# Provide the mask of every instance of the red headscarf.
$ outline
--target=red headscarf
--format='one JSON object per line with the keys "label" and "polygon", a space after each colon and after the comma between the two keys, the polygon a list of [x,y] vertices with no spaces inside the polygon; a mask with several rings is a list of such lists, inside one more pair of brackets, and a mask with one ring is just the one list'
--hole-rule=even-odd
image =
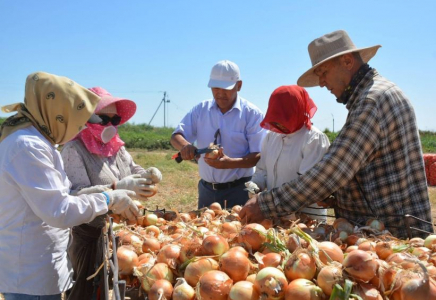
{"label": "red headscarf", "polygon": [[264,119],[260,124],[261,127],[279,133],[283,133],[287,134],[292,133],[300,129],[304,124],[309,130],[312,124],[310,120],[314,115],[317,110],[316,105],[310,97],[305,89],[296,85],[290,85],[288,86],[282,86],[278,88],[271,94],[267,111]]}

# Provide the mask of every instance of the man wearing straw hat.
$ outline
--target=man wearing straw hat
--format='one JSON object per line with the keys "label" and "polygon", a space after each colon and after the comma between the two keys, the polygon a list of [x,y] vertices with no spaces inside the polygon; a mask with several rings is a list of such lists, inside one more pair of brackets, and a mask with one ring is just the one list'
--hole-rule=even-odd
{"label": "man wearing straw hat", "polygon": [[406,214],[422,219],[408,218],[412,236],[424,237],[434,230],[431,224],[431,212],[420,140],[414,110],[408,98],[395,84],[380,76],[378,72],[367,64],[381,46],[380,45],[364,48],[357,48],[344,30],[340,30],[325,35],[312,41],[308,48],[313,66],[298,79],[298,85],[305,87],[318,86],[327,88],[349,111],[346,122],[323,159],[309,171],[297,179],[281,186],[257,195],[248,201],[239,215],[248,222],[258,222],[264,218],[275,218],[297,211],[302,207],[325,199],[332,194],[336,197],[333,205],[336,217],[342,217],[359,226],[364,225],[369,218],[378,218],[395,237],[404,238],[408,236]]}

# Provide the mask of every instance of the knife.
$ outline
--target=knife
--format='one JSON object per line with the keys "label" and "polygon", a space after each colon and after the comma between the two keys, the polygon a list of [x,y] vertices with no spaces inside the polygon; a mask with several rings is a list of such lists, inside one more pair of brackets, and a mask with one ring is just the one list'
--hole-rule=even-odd
{"label": "knife", "polygon": [[[194,154],[197,155],[208,153],[210,153],[217,149],[204,148],[200,148],[202,149],[196,149],[194,150]],[[179,163],[183,161],[182,157],[180,152],[179,152],[171,157],[173,158],[171,159],[175,159],[176,162]]]}

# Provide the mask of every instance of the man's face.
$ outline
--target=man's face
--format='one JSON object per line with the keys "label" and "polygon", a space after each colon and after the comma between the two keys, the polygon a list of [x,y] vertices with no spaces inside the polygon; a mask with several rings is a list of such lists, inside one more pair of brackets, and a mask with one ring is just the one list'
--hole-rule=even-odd
{"label": "man's face", "polygon": [[341,96],[345,89],[348,85],[351,79],[351,75],[349,71],[344,65],[343,56],[336,58],[332,59],[324,63],[314,70],[314,73],[319,77],[319,83],[320,87],[325,87],[333,94],[338,98]]}
{"label": "man's face", "polygon": [[231,109],[234,104],[236,100],[238,91],[240,91],[242,85],[242,81],[238,81],[234,87],[233,89],[229,90],[218,88],[212,88],[212,93],[215,100],[222,113],[225,113]]}

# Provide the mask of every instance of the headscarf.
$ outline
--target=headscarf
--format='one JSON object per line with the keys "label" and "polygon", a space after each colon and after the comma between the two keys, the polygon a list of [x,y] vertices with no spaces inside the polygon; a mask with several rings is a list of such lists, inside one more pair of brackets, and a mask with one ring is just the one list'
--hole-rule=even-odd
{"label": "headscarf", "polygon": [[[89,152],[106,157],[110,157],[116,154],[125,143],[121,139],[117,133],[108,143],[104,143],[101,138],[101,133],[107,126],[111,126],[111,123],[104,126],[97,124],[87,124],[87,128],[83,129],[75,138],[81,140]],[[136,104],[131,100],[114,97],[104,89],[100,87],[94,87],[89,89],[91,91],[102,97],[94,113],[99,114],[101,110],[113,104],[116,104],[116,109],[117,113],[121,118],[120,126],[129,120],[133,116],[136,111]]]}
{"label": "headscarf", "polygon": [[10,112],[17,111],[18,113],[8,118],[2,125],[0,132],[0,142],[18,129],[25,128],[32,125],[46,137],[53,145],[58,144],[63,144],[70,140],[82,129],[93,113],[100,99],[100,97],[68,78],[55,75],[43,72],[37,72],[29,75],[26,80],[25,89],[25,96],[24,103],[16,103],[2,107],[2,112]]}
{"label": "headscarf", "polygon": [[270,97],[267,111],[263,120],[260,124],[261,127],[279,133],[283,133],[290,134],[300,129],[304,124],[309,130],[312,124],[310,120],[314,115],[317,109],[316,105],[310,97],[305,89],[296,85],[289,85],[287,86],[282,86],[273,91]]}

